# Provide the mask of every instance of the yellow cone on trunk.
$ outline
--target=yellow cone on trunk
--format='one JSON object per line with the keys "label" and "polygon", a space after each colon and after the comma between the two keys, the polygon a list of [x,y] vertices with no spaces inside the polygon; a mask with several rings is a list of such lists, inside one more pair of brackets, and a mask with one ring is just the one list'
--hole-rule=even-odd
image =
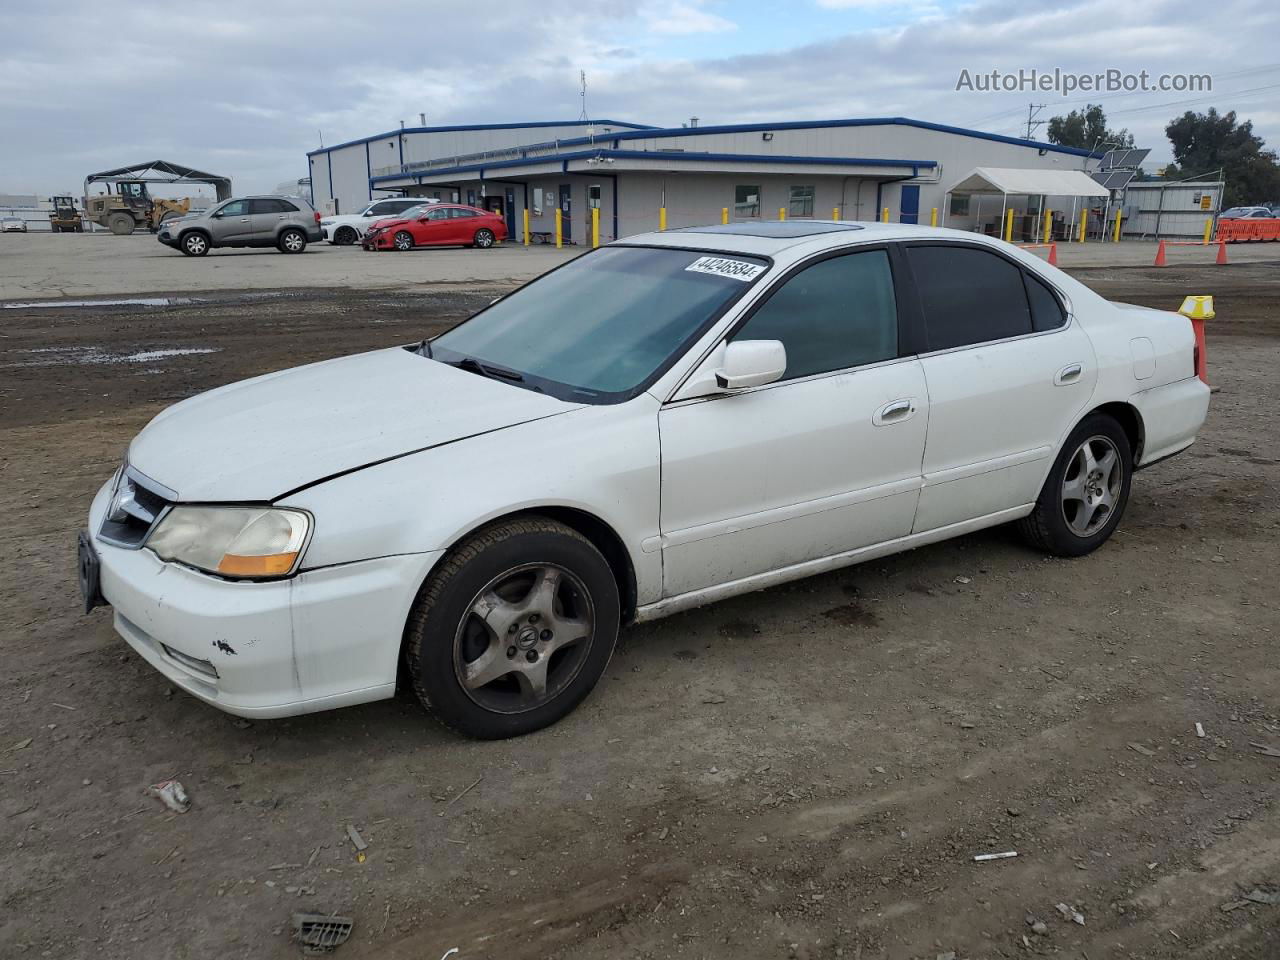
{"label": "yellow cone on trunk", "polygon": [[1199,295],[1195,296],[1187,296],[1177,312],[1192,319],[1198,319],[1205,320],[1214,318],[1213,296],[1209,295]]}

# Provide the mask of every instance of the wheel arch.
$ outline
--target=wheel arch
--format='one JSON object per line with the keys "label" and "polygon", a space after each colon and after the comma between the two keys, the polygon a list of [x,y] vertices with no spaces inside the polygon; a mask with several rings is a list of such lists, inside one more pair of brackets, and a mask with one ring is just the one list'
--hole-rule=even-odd
{"label": "wheel arch", "polygon": [[[443,552],[442,558],[483,529],[518,519],[541,517],[559,522],[583,536],[599,550],[609,565],[619,589],[620,601],[620,619],[623,624],[633,621],[637,605],[638,585],[634,562],[622,539],[610,524],[594,514],[580,508],[561,505],[539,505],[525,507],[485,519],[459,533]],[[428,581],[439,565],[438,561],[427,576]]]}
{"label": "wheel arch", "polygon": [[1145,441],[1145,427],[1141,414],[1135,406],[1122,400],[1105,403],[1090,410],[1081,419],[1094,414],[1101,414],[1113,417],[1121,426],[1129,441],[1134,465],[1140,462]]}
{"label": "wheel arch", "polygon": [[213,245],[211,235],[207,229],[200,227],[189,227],[181,232],[178,237],[178,243],[181,244],[191,234],[199,234],[205,237],[211,248]]}

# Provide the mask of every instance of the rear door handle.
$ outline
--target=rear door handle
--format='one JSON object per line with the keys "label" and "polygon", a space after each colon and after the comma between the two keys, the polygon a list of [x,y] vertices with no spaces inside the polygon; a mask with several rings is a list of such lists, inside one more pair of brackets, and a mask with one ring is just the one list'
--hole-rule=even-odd
{"label": "rear door handle", "polygon": [[1083,372],[1083,367],[1081,363],[1074,363],[1066,366],[1059,370],[1054,379],[1054,384],[1058,386],[1067,385],[1078,381]]}
{"label": "rear door handle", "polygon": [[879,426],[891,425],[910,419],[914,414],[916,407],[914,398],[902,398],[890,402],[881,407],[873,416],[873,424]]}

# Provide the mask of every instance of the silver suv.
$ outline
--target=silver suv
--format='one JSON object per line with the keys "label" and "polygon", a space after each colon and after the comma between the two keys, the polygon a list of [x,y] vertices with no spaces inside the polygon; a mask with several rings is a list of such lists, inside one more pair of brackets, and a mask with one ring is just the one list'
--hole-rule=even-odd
{"label": "silver suv", "polygon": [[188,256],[203,256],[213,247],[275,247],[285,253],[302,253],[308,243],[321,240],[320,216],[306,200],[296,197],[256,196],[227,200],[201,213],[162,222],[157,238],[162,243],[180,250]]}

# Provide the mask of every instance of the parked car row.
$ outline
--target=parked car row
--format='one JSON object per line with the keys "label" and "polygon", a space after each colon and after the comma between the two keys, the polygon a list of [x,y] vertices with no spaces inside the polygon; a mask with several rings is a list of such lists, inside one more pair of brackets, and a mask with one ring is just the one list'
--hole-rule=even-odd
{"label": "parked car row", "polygon": [[156,239],[190,256],[204,256],[211,249],[221,247],[275,247],[285,253],[303,253],[308,243],[325,240],[338,246],[360,242],[365,250],[407,251],[419,246],[466,246],[485,249],[507,238],[506,223],[499,214],[473,206],[417,198],[376,201],[357,214],[323,218],[308,201],[297,197],[256,196],[226,200],[200,213],[163,221]]}
{"label": "parked car row", "polygon": [[1267,219],[1280,218],[1280,205],[1265,206],[1260,204],[1252,206],[1242,206],[1230,208],[1219,215],[1219,220],[1230,219]]}

